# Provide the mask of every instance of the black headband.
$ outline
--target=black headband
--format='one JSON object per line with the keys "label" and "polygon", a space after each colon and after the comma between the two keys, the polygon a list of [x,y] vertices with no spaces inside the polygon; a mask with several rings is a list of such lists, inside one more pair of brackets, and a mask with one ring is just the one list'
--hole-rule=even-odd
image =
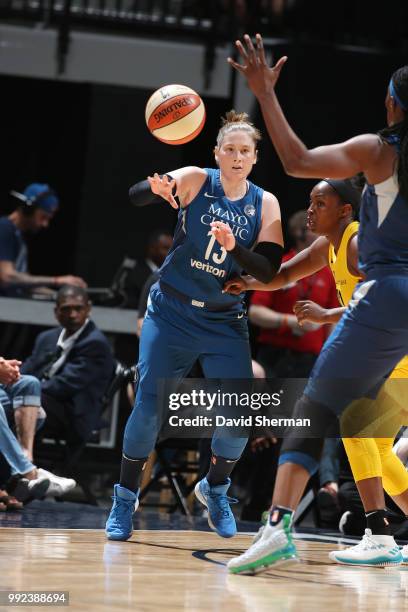
{"label": "black headband", "polygon": [[326,179],[322,179],[331,186],[336,192],[340,197],[343,203],[348,203],[352,205],[353,209],[357,210],[360,204],[361,194],[353,186],[350,180],[341,180],[324,178]]}

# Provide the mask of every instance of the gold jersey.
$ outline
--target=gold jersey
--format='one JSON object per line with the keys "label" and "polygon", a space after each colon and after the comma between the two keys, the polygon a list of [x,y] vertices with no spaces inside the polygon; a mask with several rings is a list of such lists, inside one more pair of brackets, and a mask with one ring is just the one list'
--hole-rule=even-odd
{"label": "gold jersey", "polygon": [[[360,277],[354,275],[349,271],[347,263],[347,254],[348,244],[350,240],[358,231],[359,223],[356,220],[347,226],[343,233],[337,253],[335,253],[334,246],[330,242],[329,249],[329,265],[335,281],[338,299],[341,306],[347,306],[351,299],[355,288],[360,279]],[[393,378],[408,378],[408,355],[398,363],[391,376]]]}
{"label": "gold jersey", "polygon": [[352,297],[353,292],[361,277],[356,276],[349,271],[347,263],[347,254],[348,244],[350,240],[358,231],[359,223],[355,220],[345,228],[337,253],[336,254],[332,242],[329,246],[329,265],[335,281],[338,299],[341,306],[347,306]]}

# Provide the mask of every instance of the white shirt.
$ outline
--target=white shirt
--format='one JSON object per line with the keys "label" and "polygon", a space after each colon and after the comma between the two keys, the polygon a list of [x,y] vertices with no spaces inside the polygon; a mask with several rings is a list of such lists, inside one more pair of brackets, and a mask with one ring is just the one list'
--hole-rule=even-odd
{"label": "white shirt", "polygon": [[156,272],[159,268],[158,267],[150,258],[146,258],[145,261],[145,262],[150,269],[152,273]]}
{"label": "white shirt", "polygon": [[62,348],[62,352],[60,356],[49,369],[48,377],[50,378],[55,375],[65,362],[70,351],[75,343],[75,342],[85,328],[89,321],[89,318],[87,318],[83,326],[79,329],[73,334],[69,336],[65,339],[66,331],[64,328],[61,333],[57,342],[57,346]]}

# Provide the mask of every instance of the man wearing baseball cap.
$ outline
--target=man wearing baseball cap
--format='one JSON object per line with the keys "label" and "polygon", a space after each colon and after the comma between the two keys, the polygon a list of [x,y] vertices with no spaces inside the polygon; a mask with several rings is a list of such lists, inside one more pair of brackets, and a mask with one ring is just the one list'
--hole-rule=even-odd
{"label": "man wearing baseball cap", "polygon": [[27,248],[24,238],[24,234],[37,232],[48,227],[51,220],[59,207],[59,201],[55,192],[48,184],[32,183],[21,193],[13,190],[10,194],[18,200],[17,208],[9,215],[0,217],[0,295],[14,296],[23,294],[30,288],[37,286],[53,286],[72,285],[86,287],[86,283],[82,278],[70,275],[56,276],[52,277],[46,276],[32,275],[28,272],[27,261]]}

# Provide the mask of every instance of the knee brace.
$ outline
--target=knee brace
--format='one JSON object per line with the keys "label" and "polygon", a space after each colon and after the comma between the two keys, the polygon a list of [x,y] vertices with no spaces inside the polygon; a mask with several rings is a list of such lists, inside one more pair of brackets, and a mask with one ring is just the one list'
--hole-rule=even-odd
{"label": "knee brace", "polygon": [[282,445],[279,461],[279,466],[289,462],[298,464],[303,467],[312,475],[317,471],[319,464],[324,441],[324,436],[330,436],[337,437],[338,431],[338,422],[336,417],[331,411],[321,404],[313,401],[304,394],[296,403],[292,416],[295,419],[304,419],[306,418],[310,420],[310,428],[308,432],[308,438],[301,437],[305,432],[304,428],[297,430],[293,428],[288,429]]}
{"label": "knee brace", "polygon": [[339,438],[339,424],[338,419],[334,413],[325,405],[310,399],[307,395],[302,395],[296,402],[291,418],[296,422],[299,418],[303,424],[307,419],[311,424],[306,430],[304,426],[299,426],[299,429],[295,426],[288,427],[287,432],[285,437],[290,438],[296,438],[294,437],[304,438],[306,433],[308,438],[323,438],[330,437]]}
{"label": "knee brace", "polygon": [[300,451],[296,451],[292,450],[280,454],[278,464],[280,466],[286,463],[291,463],[296,464],[302,466],[312,477],[317,471],[319,466],[319,462],[310,455]]}

